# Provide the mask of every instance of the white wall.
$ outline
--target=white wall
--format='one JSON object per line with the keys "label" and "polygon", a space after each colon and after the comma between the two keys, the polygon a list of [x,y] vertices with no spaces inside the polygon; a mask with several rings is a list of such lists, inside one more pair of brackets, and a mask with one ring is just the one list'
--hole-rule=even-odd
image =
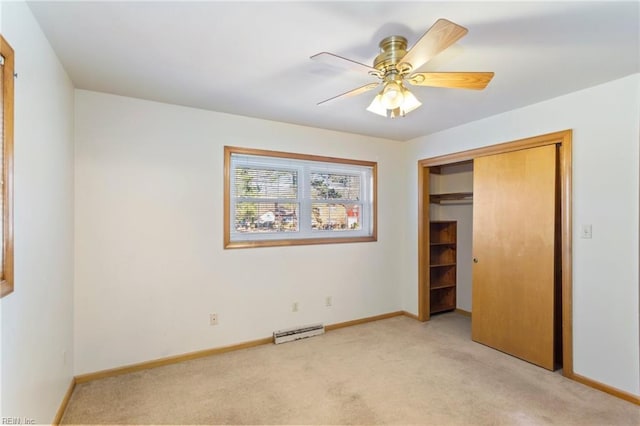
{"label": "white wall", "polygon": [[39,423],[51,423],[72,378],[73,315],[73,87],[25,2],[3,2],[2,7],[2,32],[15,51],[15,61],[18,77],[15,81],[14,195],[15,291],[0,300],[2,311],[2,394],[1,417],[29,417]]}
{"label": "white wall", "polygon": [[[80,374],[269,336],[276,329],[317,322],[334,323],[400,310],[399,286],[402,280],[403,214],[406,196],[402,144],[390,141],[78,90],[76,94],[76,162],[75,373]],[[223,149],[227,145],[378,161],[378,242],[347,244],[223,250]],[[219,325],[213,327],[208,324],[210,312],[219,313]],[[324,307],[326,295],[333,297],[333,308]],[[290,312],[293,301],[300,303],[300,312]]]}
{"label": "white wall", "polygon": [[[417,200],[412,194],[417,194],[416,162],[421,159],[566,129],[573,129],[573,273],[574,369],[576,373],[635,395],[640,395],[639,288],[638,272],[639,244],[639,158],[640,74],[628,77],[411,141],[407,149],[408,186],[410,203],[408,208],[409,270],[403,293],[403,304],[406,311],[417,312]],[[580,224],[593,224],[593,239],[579,239]]]}

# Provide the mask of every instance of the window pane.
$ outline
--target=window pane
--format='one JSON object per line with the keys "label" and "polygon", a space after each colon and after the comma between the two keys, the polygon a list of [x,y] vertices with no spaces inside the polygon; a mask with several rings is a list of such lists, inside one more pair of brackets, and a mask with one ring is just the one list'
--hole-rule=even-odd
{"label": "window pane", "polygon": [[268,203],[246,202],[241,202],[236,204],[235,219],[235,227],[236,231],[246,233],[264,233],[295,232],[299,230],[298,220],[299,204],[293,203]]}
{"label": "window pane", "polygon": [[329,173],[312,172],[310,175],[311,183],[311,199],[335,199],[352,200],[356,201],[360,200],[361,188],[361,178],[357,175],[353,175]]}
{"label": "window pane", "polygon": [[279,170],[239,167],[235,169],[235,181],[236,197],[242,197],[280,199],[286,198],[293,199],[297,199],[297,172],[288,170]]}
{"label": "window pane", "polygon": [[312,229],[317,230],[329,230],[334,231],[353,230],[357,230],[361,229],[361,223],[360,206],[351,204],[317,203],[312,203]]}

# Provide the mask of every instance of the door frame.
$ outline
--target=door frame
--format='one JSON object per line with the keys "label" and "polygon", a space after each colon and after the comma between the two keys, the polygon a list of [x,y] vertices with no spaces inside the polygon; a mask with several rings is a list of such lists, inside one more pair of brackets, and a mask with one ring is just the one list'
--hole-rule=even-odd
{"label": "door frame", "polygon": [[554,144],[558,146],[558,156],[560,192],[561,227],[561,263],[562,273],[561,277],[562,297],[562,343],[563,375],[574,378],[573,365],[572,290],[572,217],[571,213],[572,199],[572,129],[561,131],[454,153],[418,160],[418,318],[421,322],[430,320],[429,265],[429,230],[430,208],[429,197],[430,193],[429,168],[471,160],[479,157],[504,153]]}

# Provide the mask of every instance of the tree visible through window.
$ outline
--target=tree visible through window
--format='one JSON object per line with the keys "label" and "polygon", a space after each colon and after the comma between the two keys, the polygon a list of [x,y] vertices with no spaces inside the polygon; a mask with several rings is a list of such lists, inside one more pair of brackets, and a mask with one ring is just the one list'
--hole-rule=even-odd
{"label": "tree visible through window", "polygon": [[356,175],[311,172],[310,178],[312,205],[312,229],[331,230],[361,230],[360,212],[361,184],[361,175]]}
{"label": "tree visible through window", "polygon": [[277,152],[225,147],[225,248],[296,244],[308,244],[363,241],[376,241],[375,208],[375,193],[376,163]]}
{"label": "tree visible through window", "polygon": [[13,211],[12,207],[13,199],[13,105],[14,51],[0,34],[0,93],[2,97],[0,110],[1,134],[0,183],[1,189],[0,204],[2,212],[2,220],[0,224],[0,239],[2,243],[2,250],[0,250],[0,297],[11,293],[14,287],[13,264]]}
{"label": "tree visible through window", "polygon": [[290,203],[297,200],[297,170],[281,170],[239,167],[234,170],[235,174],[235,228],[237,232],[275,232],[298,231],[298,203]]}

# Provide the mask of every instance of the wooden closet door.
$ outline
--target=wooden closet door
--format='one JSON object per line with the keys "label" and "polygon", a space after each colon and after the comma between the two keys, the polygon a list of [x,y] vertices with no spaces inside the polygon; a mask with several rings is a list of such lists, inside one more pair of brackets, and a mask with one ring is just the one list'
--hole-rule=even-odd
{"label": "wooden closet door", "polygon": [[555,144],[474,159],[473,255],[472,322],[472,339],[476,341],[551,370],[554,368],[554,260],[556,164],[556,149]]}

